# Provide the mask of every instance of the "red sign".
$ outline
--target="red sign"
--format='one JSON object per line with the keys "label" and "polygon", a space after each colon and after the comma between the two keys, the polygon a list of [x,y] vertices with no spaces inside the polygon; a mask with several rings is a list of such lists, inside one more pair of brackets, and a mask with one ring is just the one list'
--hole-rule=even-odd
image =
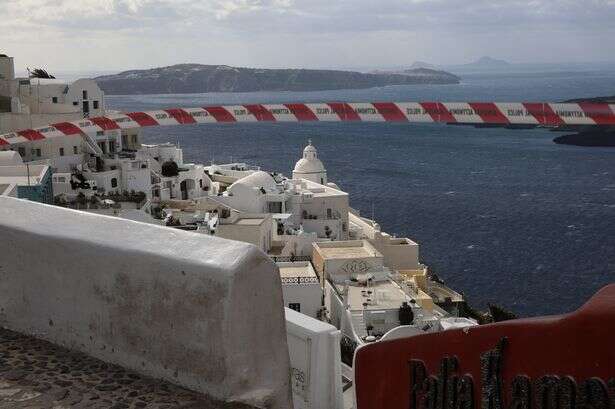
{"label": "red sign", "polygon": [[357,350],[354,363],[357,409],[615,409],[615,285],[610,285],[599,291],[593,298],[577,311],[567,315],[517,320],[369,344]]}

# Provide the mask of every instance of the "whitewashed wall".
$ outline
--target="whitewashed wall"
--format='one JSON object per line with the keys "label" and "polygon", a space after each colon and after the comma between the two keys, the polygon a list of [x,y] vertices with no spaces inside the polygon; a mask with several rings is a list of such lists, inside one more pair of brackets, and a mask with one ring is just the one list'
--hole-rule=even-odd
{"label": "whitewashed wall", "polygon": [[26,333],[84,352],[101,359],[229,401],[235,400],[277,409],[291,408],[288,355],[280,279],[276,266],[261,252],[250,245],[172,229],[50,206],[7,197],[0,197],[0,235],[3,247],[0,258],[0,326]]}
{"label": "whitewashed wall", "polygon": [[341,332],[331,325],[286,308],[285,308],[288,342],[291,364],[291,379],[293,394],[294,409],[342,409],[344,405],[342,391],[341,356],[340,347]]}

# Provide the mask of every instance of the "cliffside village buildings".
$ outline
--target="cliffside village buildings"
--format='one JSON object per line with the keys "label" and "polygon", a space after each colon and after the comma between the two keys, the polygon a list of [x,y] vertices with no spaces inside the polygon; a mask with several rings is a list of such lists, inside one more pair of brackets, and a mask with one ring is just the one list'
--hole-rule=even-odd
{"label": "cliffside village buildings", "polygon": [[[451,317],[463,297],[429,277],[426,267],[419,262],[419,245],[408,238],[396,238],[382,231],[376,222],[363,217],[349,206],[349,195],[327,178],[326,168],[318,157],[317,148],[309,142],[295,165],[290,178],[241,163],[203,165],[184,162],[181,148],[171,144],[143,145],[139,129],[117,129],[76,136],[62,136],[38,140],[15,134],[16,143],[0,147],[0,194],[162,225],[251,243],[269,255],[279,266],[286,306],[311,316],[330,320],[352,344],[374,341],[402,324],[405,335],[457,325],[475,325],[470,320]],[[0,134],[9,132],[105,115],[104,94],[93,80],[83,79],[67,84],[51,79],[15,78],[12,58],[0,54]]]}

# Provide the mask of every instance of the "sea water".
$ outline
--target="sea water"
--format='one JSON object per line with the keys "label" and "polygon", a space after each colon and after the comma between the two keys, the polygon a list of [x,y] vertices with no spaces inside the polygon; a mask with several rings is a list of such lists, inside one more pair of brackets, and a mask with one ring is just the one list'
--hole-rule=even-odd
{"label": "sea water", "polygon": [[[184,161],[201,163],[239,161],[290,174],[308,139],[312,139],[327,169],[329,178],[350,194],[351,205],[367,217],[375,217],[385,231],[400,237],[406,236],[420,243],[420,258],[451,287],[464,293],[472,304],[483,307],[488,303],[496,303],[524,316],[569,312],[578,307],[600,287],[615,280],[615,148],[563,146],[551,142],[557,134],[544,130],[479,129],[432,124],[330,123],[275,124],[274,123],[197,125],[145,129],[145,143],[178,142],[184,150]],[[462,101],[559,101],[572,98],[615,94],[615,72],[562,72],[513,75],[468,76],[458,85],[393,86],[373,89],[306,92],[222,93],[171,95],[107,96],[106,103],[109,108],[129,111],[225,104],[336,101],[416,101],[423,100]]]}

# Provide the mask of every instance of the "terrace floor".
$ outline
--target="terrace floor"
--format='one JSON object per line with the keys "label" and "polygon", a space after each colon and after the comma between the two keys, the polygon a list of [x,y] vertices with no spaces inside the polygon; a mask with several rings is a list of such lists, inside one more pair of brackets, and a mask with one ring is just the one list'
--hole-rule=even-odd
{"label": "terrace floor", "polygon": [[87,408],[124,409],[141,408],[164,409],[251,409],[247,405],[235,403],[221,403],[210,399],[202,395],[160,380],[152,379],[104,362],[81,353],[68,350],[50,343],[0,328],[0,409],[48,409]]}

